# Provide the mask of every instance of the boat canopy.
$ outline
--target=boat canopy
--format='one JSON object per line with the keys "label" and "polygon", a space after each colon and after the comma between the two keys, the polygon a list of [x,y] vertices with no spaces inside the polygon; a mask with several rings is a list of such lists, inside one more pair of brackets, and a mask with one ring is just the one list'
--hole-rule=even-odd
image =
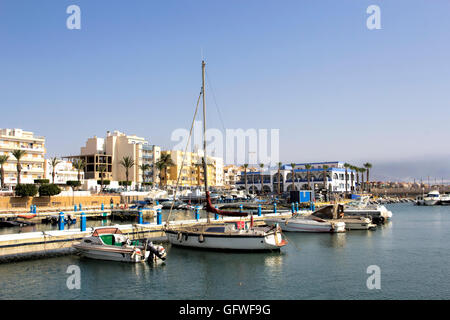
{"label": "boat canopy", "polygon": [[337,219],[343,216],[343,205],[339,204],[334,204],[336,205],[327,205],[315,211],[312,215],[312,216],[317,217],[323,219]]}
{"label": "boat canopy", "polygon": [[122,233],[119,228],[98,228],[100,229],[95,229],[94,234],[93,232],[92,236],[99,236],[103,234],[122,234]]}

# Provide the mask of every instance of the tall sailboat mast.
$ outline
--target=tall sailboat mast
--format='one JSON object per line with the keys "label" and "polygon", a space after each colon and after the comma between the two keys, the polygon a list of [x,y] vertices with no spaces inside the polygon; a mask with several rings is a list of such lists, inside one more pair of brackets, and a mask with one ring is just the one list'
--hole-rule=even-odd
{"label": "tall sailboat mast", "polygon": [[206,65],[204,61],[202,61],[202,92],[203,112],[203,149],[204,153],[203,162],[204,175],[205,189],[205,194],[208,190],[208,186],[207,169],[206,145],[206,111],[205,84],[205,65]]}
{"label": "tall sailboat mast", "polygon": [[[203,113],[203,149],[204,153],[203,162],[204,177],[205,191],[205,195],[209,194],[208,193],[208,177],[207,164],[206,143],[206,107],[205,86],[205,65],[206,65],[204,60],[202,60],[202,91]],[[210,223],[210,216],[208,210],[207,213],[207,222]]]}

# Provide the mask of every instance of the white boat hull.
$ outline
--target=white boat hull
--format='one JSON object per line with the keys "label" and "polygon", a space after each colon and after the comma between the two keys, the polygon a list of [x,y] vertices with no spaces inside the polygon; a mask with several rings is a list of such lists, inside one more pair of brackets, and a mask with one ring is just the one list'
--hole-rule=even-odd
{"label": "white boat hull", "polygon": [[140,254],[133,253],[133,250],[127,250],[111,248],[107,248],[100,246],[92,246],[88,247],[81,245],[74,245],[74,246],[82,257],[100,260],[104,260],[124,262],[134,262],[132,263],[145,262],[148,258],[150,253],[147,251],[144,256]]}
{"label": "white boat hull", "polygon": [[333,224],[329,222],[318,222],[313,220],[305,219],[266,219],[265,221],[267,225],[273,226],[278,224],[283,231],[292,232],[321,232],[325,233],[336,232],[345,232],[345,223],[340,222]]}
{"label": "white boat hull", "polygon": [[433,206],[438,204],[439,202],[439,200],[433,200],[435,199],[430,200],[426,200],[425,198],[424,203],[424,205],[429,206]]}
{"label": "white boat hull", "polygon": [[284,240],[279,232],[271,233],[265,236],[245,236],[209,235],[203,234],[203,242],[199,242],[199,235],[183,235],[179,241],[178,232],[165,231],[169,241],[172,245],[179,246],[197,248],[221,250],[249,251],[258,250],[276,250],[280,249],[280,245]]}

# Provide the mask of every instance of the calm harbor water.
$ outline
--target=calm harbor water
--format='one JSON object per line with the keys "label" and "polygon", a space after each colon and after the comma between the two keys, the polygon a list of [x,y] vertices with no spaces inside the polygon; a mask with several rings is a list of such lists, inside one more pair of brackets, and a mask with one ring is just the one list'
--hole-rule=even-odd
{"label": "calm harbor water", "polygon": [[[0,264],[0,299],[259,299],[450,299],[450,281],[448,277],[450,270],[450,206],[418,207],[411,204],[395,204],[388,207],[394,212],[392,221],[374,231],[352,231],[345,234],[312,234],[286,233],[290,243],[278,253],[226,253],[192,250],[167,246],[168,258],[166,265],[155,267],[144,264],[139,265],[82,259],[77,256],[68,256],[4,264]],[[381,270],[381,290],[369,290],[365,284],[369,275],[366,271],[369,265],[378,265]],[[81,270],[81,289],[69,290],[65,284],[69,276],[66,272],[69,265],[78,265]]]}

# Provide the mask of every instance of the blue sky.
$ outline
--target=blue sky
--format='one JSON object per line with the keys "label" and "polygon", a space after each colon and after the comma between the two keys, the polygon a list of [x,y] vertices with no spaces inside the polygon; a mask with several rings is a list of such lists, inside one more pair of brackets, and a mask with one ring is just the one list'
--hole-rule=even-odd
{"label": "blue sky", "polygon": [[[201,82],[200,67],[202,52],[206,60],[208,76],[215,98],[208,94],[208,127],[280,129],[280,159],[285,162],[340,160],[358,164],[369,161],[384,167],[380,175],[392,175],[386,163],[419,162],[432,158],[445,166],[450,158],[449,142],[450,98],[450,34],[450,1],[366,1],[362,0],[320,1],[210,0],[134,1],[42,1],[0,0],[0,107],[2,111],[1,128],[22,128],[46,136],[48,154],[59,156],[77,153],[88,137],[104,135],[107,130],[119,130],[146,137],[153,143],[169,148],[175,144],[169,140],[173,130],[189,126]],[[366,8],[373,3],[381,7],[381,30],[368,30]],[[81,30],[68,30],[66,9],[71,3],[81,7]],[[449,170],[436,172],[435,164],[403,175],[450,175]]]}

